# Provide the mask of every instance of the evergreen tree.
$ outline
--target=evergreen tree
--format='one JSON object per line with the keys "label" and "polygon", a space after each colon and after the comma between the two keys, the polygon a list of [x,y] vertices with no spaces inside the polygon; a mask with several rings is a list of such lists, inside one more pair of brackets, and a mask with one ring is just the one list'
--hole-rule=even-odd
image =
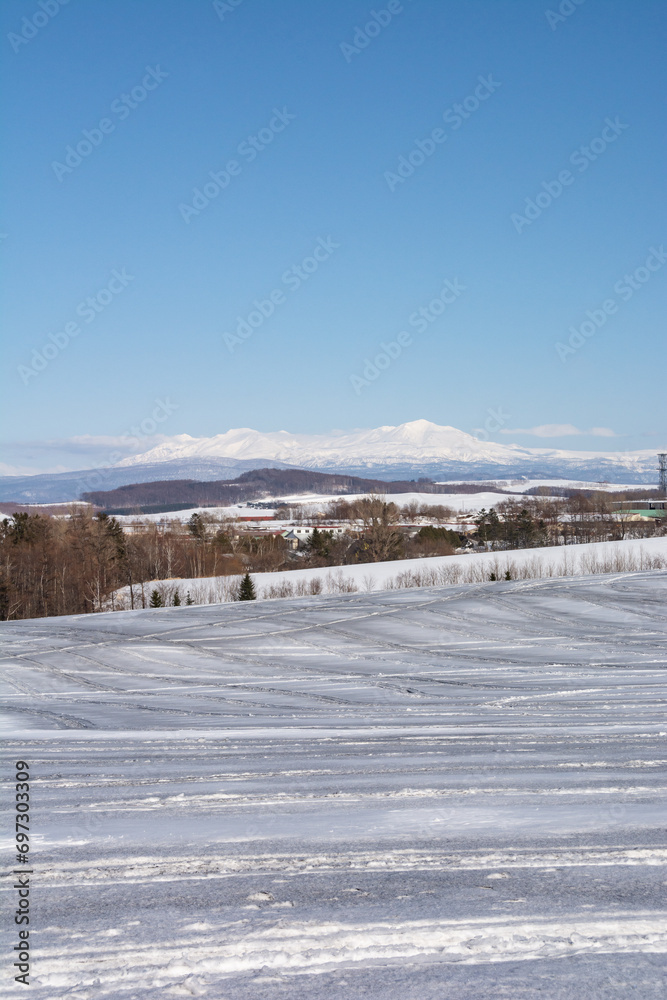
{"label": "evergreen tree", "polygon": [[502,526],[495,508],[491,508],[488,512],[484,509],[480,510],[475,522],[477,526],[477,538],[483,542],[495,542],[500,538]]}
{"label": "evergreen tree", "polygon": [[188,605],[193,605],[194,603],[189,591],[186,593],[186,597],[185,604]]}
{"label": "evergreen tree", "polygon": [[173,606],[177,606],[175,607],[181,606],[181,600],[180,595],[178,589],[174,592],[173,601]]}
{"label": "evergreen tree", "polygon": [[516,522],[516,546],[522,548],[531,547],[535,544],[536,528],[535,522],[526,508],[522,509]]}
{"label": "evergreen tree", "polygon": [[440,527],[436,527],[431,525],[422,527],[417,533],[416,537],[421,541],[428,542],[445,542],[457,548],[461,544],[460,537],[456,532]]}
{"label": "evergreen tree", "polygon": [[10,602],[10,589],[8,584],[4,578],[0,578],[0,620],[3,621],[7,620],[9,616]]}
{"label": "evergreen tree", "polygon": [[199,542],[205,541],[206,536],[206,523],[202,515],[198,513],[193,513],[188,522],[188,528],[193,537]]}
{"label": "evergreen tree", "polygon": [[253,582],[249,573],[247,571],[241,582],[238,593],[238,601],[256,600],[256,594]]}
{"label": "evergreen tree", "polygon": [[151,594],[149,605],[149,607],[154,608],[159,608],[163,606],[163,600],[160,594],[157,589],[154,589]]}
{"label": "evergreen tree", "polygon": [[318,557],[327,558],[330,554],[331,547],[333,540],[333,532],[329,531],[321,531],[315,527],[307,544],[308,551],[313,555]]}
{"label": "evergreen tree", "polygon": [[115,552],[111,559],[121,560],[127,555],[127,548],[126,541],[122,526],[115,517],[111,517],[104,512],[100,512],[96,515],[96,519],[104,530],[114,546]]}
{"label": "evergreen tree", "polygon": [[512,579],[510,570],[508,568],[505,573],[505,580],[510,580]]}

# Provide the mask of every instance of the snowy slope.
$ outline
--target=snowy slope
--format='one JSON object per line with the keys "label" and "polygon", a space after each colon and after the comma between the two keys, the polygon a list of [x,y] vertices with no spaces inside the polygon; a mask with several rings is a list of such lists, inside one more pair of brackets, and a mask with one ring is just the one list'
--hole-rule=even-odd
{"label": "snowy slope", "polygon": [[[627,540],[616,542],[547,547],[397,560],[374,563],[362,563],[341,567],[308,568],[252,574],[258,597],[267,599],[315,593],[368,592],[409,587],[486,582],[492,573],[501,581],[509,570],[512,579],[536,579],[649,569],[667,569],[667,537]],[[241,577],[222,576],[205,578],[179,578],[152,581],[144,585],[144,595],[147,601],[154,586],[162,592],[168,605],[173,599],[173,591],[177,588],[182,600],[188,592],[197,605],[235,601]],[[124,587],[115,594],[115,608],[130,608],[129,587]],[[135,606],[140,600],[140,589],[134,586]],[[311,588],[314,581],[319,588]]]}
{"label": "snowy slope", "polygon": [[665,943],[664,742],[664,641],[667,630],[667,573],[638,574],[382,593],[1,623],[6,683],[4,721],[11,758],[27,758],[33,771],[34,981],[29,994],[36,1000],[146,1000],[198,996],[221,1000],[322,1000],[337,997],[385,1000],[488,1000],[541,997],[558,1000],[663,996]]}
{"label": "snowy slope", "polygon": [[[502,490],[513,493],[522,494],[539,487],[546,490],[555,489],[578,489],[607,492],[611,492],[645,488],[646,484],[625,482],[625,483],[602,482],[566,479],[495,479],[493,485]],[[455,481],[449,480],[447,485],[453,485]],[[463,482],[469,483],[470,479]]]}
{"label": "snowy slope", "polygon": [[[310,493],[261,498],[263,503],[270,503],[275,500],[275,506],[270,508],[254,509],[242,504],[224,507],[194,507],[183,510],[137,515],[114,515],[121,523],[130,524],[137,521],[159,522],[165,520],[186,522],[195,513],[205,514],[217,518],[226,518],[251,517],[255,514],[272,517],[280,506],[285,505],[294,508],[306,507],[306,513],[326,512],[328,505],[342,498],[340,494],[314,494]],[[373,494],[382,497],[385,501],[394,503],[399,507],[413,503],[429,506],[448,506],[456,513],[470,513],[494,506],[511,495],[494,492],[487,492],[468,494],[443,494],[409,492],[397,494]],[[364,493],[354,495],[352,499],[357,500],[372,496]],[[286,527],[290,522],[275,522],[275,528]],[[347,494],[344,499],[351,499]]]}
{"label": "snowy slope", "polygon": [[482,467],[500,475],[510,468],[514,475],[529,474],[529,469],[540,469],[542,478],[550,468],[554,475],[562,475],[562,469],[580,470],[603,469],[633,473],[654,473],[657,460],[654,450],[627,452],[581,452],[541,448],[526,448],[483,441],[454,427],[442,426],[421,419],[394,426],[383,426],[375,429],[325,435],[292,434],[286,431],[263,433],[247,428],[236,429],[208,438],[195,438],[185,434],[170,438],[146,453],[122,460],[120,467],[197,458],[223,457],[248,460],[262,457],[312,469],[384,469],[422,466],[427,467],[468,466],[470,475]]}

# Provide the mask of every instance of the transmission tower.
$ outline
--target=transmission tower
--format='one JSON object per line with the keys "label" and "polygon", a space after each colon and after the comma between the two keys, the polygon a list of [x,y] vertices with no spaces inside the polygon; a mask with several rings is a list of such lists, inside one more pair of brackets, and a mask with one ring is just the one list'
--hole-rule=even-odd
{"label": "transmission tower", "polygon": [[662,493],[667,495],[667,453],[658,453],[659,467],[659,485]]}

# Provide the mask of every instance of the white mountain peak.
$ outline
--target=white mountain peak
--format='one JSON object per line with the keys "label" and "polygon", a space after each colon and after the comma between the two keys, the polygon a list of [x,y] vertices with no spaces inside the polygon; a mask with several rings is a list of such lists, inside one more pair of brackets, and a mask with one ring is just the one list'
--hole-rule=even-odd
{"label": "white mountain peak", "polygon": [[527,461],[560,461],[580,463],[591,460],[612,461],[629,469],[650,469],[656,461],[652,451],[630,452],[581,452],[544,448],[527,448],[516,445],[481,441],[472,435],[451,426],[442,426],[422,418],[400,424],[326,434],[295,434],[285,430],[265,432],[246,427],[231,429],[211,437],[193,437],[187,434],[174,435],[145,453],[123,460],[120,466],[128,466],[196,458],[205,459],[269,460],[307,468],[364,467],[455,462],[523,465]]}

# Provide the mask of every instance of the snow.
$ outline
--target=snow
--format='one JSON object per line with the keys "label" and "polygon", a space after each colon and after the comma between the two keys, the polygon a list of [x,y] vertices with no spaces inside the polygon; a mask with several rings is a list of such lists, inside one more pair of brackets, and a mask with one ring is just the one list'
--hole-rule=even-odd
{"label": "snow", "polygon": [[[476,513],[482,509],[487,509],[497,506],[500,502],[512,498],[506,494],[495,492],[482,492],[470,494],[417,494],[419,503],[425,503],[429,505],[440,504],[450,507],[456,512],[467,513]],[[422,496],[430,498],[422,501]],[[401,503],[411,503],[408,499]]]}
{"label": "snow", "polygon": [[[141,515],[116,515],[117,521],[132,523],[138,520],[157,522],[165,520],[177,520],[184,523],[195,513],[211,515],[216,518],[231,518],[258,516],[273,517],[279,506],[286,506],[312,508],[312,512],[326,509],[328,505],[341,499],[355,501],[372,496],[377,496],[400,507],[414,503],[427,506],[441,505],[451,508],[455,513],[467,514],[497,506],[500,502],[525,494],[529,489],[540,486],[548,488],[576,488],[612,491],[638,489],[647,489],[645,485],[600,484],[586,483],[569,480],[499,480],[494,482],[500,491],[486,491],[468,494],[456,493],[433,493],[415,492],[395,493],[325,494],[309,493],[262,497],[258,502],[275,505],[268,508],[252,508],[242,504],[230,506],[194,507],[183,510]],[[539,499],[561,499],[547,496]],[[444,483],[438,485],[455,485]]]}
{"label": "snow", "polygon": [[[113,515],[122,524],[132,524],[140,522],[160,523],[166,521],[179,521],[184,524],[195,514],[210,516],[217,520],[253,517],[273,517],[276,509],[258,509],[241,506],[226,507],[220,506],[214,507],[194,507],[183,510],[135,515]],[[263,521],[258,523],[265,525],[270,523],[276,530],[289,524],[287,521],[277,521],[271,522]],[[245,523],[250,526],[250,521]]]}
{"label": "snow", "polygon": [[497,506],[501,501],[511,498],[509,494],[490,491],[470,494],[450,493],[431,493],[409,492],[398,494],[378,494],[388,502],[393,502],[400,507],[413,503],[428,506],[440,505],[452,508],[453,511],[463,513],[477,512],[483,508],[487,509],[493,506]]}
{"label": "snow", "polygon": [[[513,493],[525,493],[534,488],[587,490],[613,492],[635,490],[648,490],[652,488],[645,483],[634,484],[586,481],[569,479],[536,479],[521,478],[517,479],[494,479],[492,483],[500,489]],[[470,484],[475,480],[463,480],[457,481],[449,480],[439,485]],[[486,479],[479,482],[488,485],[490,480]]]}
{"label": "snow", "polygon": [[413,503],[420,505],[451,507],[456,513],[475,513],[484,508],[488,509],[513,496],[509,493],[485,492],[470,494],[460,494],[408,492],[397,494],[368,493],[354,494],[299,494],[276,497],[261,497],[262,504],[274,503],[274,507],[261,509],[238,505],[227,507],[194,507],[183,510],[141,515],[115,515],[117,519],[123,523],[132,523],[140,520],[158,522],[165,520],[177,520],[185,523],[195,513],[210,515],[216,518],[232,518],[259,516],[273,517],[279,506],[312,507],[312,514],[320,509],[325,510],[328,505],[341,499],[353,502],[372,496],[377,496],[400,507]]}
{"label": "snow", "polygon": [[34,1000],[144,1000],[196,996],[226,1000],[322,1000],[340,996],[400,1000],[490,1000],[540,996],[565,1000],[663,996],[665,947],[664,738],[664,641],[667,630],[667,573],[655,571],[192,607],[3,623],[4,729],[11,758],[30,761],[32,781],[33,904],[31,931]]}
{"label": "snow", "polygon": [[38,503],[28,503],[22,504],[20,506],[40,508],[47,507],[51,508],[60,507],[65,508],[66,510],[72,507],[79,507],[88,508],[92,507],[92,504],[86,501],[71,500],[73,501],[61,501]]}
{"label": "snow", "polygon": [[[319,581],[323,593],[350,591],[374,591],[419,586],[487,582],[492,572],[501,580],[509,570],[512,578],[547,578],[654,568],[667,568],[667,537],[612,542],[471,553],[357,564],[347,566],[299,569],[252,574],[258,596],[266,598],[308,594],[312,581]],[[197,604],[216,603],[235,600],[239,577],[222,576],[205,578],[179,578],[151,581],[143,587],[147,596],[154,587],[177,588],[182,600],[188,591]],[[117,592],[116,599],[129,607],[129,590],[126,586]],[[140,590],[134,586],[135,604],[140,598]]]}
{"label": "snow", "polygon": [[526,462],[561,462],[574,466],[598,461],[637,472],[654,471],[657,454],[651,449],[623,452],[572,451],[550,448],[532,448],[483,441],[452,426],[442,426],[420,418],[397,426],[387,425],[376,428],[326,434],[293,434],[284,430],[264,433],[248,428],[238,428],[207,438],[196,438],[186,434],[167,438],[147,452],[124,459],[117,466],[122,467],[196,457],[274,460],[306,468],[371,467],[380,465],[429,463],[447,461],[518,466]]}

